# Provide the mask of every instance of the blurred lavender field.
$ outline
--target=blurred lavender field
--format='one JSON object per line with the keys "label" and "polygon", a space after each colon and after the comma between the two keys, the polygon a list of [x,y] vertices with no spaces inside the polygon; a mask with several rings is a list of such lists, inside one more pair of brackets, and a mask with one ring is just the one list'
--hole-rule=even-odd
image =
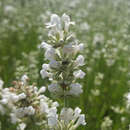
{"label": "blurred lavender field", "polygon": [[[79,106],[85,114],[87,125],[79,127],[78,130],[129,130],[130,120],[130,1],[128,0],[57,0],[0,0],[0,77],[4,82],[4,87],[12,86],[12,80],[18,80],[23,74],[27,74],[30,78],[30,83],[36,83],[39,87],[50,82],[46,80],[42,80],[40,73],[41,67],[44,59],[43,52],[39,48],[40,43],[47,40],[47,30],[44,25],[49,21],[51,14],[57,14],[61,16],[64,12],[71,17],[72,21],[75,21],[76,25],[72,27],[72,30],[80,41],[84,43],[85,47],[83,54],[85,58],[85,65],[81,68],[86,74],[84,80],[79,80],[83,87],[83,94],[79,98],[73,99],[73,98],[68,101],[68,105],[74,108],[74,106]],[[7,117],[0,115],[0,120],[2,128],[1,130],[16,130],[15,125],[10,124],[7,120]],[[47,90],[46,95],[51,96]]]}

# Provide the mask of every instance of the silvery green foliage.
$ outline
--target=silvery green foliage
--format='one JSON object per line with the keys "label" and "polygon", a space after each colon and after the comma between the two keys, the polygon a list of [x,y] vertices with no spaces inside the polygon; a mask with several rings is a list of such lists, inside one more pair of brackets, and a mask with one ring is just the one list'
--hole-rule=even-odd
{"label": "silvery green foliage", "polygon": [[79,79],[83,79],[85,75],[85,74],[81,69],[80,71],[79,67],[84,65],[84,59],[83,55],[77,55],[83,51],[84,45],[83,43],[79,43],[78,41],[70,31],[70,26],[75,24],[75,23],[71,21],[69,16],[65,14],[62,15],[62,17],[60,17],[56,14],[52,14],[50,20],[50,22],[46,24],[46,26],[49,30],[48,36],[49,38],[50,39],[46,42],[42,42],[40,47],[45,49],[45,55],[46,61],[47,59],[49,63],[48,64],[44,64],[42,65],[42,69],[40,72],[43,79],[48,78],[51,82],[52,83],[48,86],[48,90],[52,93],[55,93],[55,95],[62,96],[71,96],[69,95],[77,96],[82,93],[82,85],[78,84],[76,80]]}

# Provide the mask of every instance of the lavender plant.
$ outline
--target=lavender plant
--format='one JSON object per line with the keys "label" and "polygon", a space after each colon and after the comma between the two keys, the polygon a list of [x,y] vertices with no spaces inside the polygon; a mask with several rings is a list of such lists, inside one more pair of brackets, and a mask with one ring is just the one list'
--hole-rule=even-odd
{"label": "lavender plant", "polygon": [[[0,80],[0,115],[6,115],[11,123],[16,125],[16,130],[34,130],[32,129],[39,130],[73,130],[77,129],[81,125],[86,125],[85,119],[85,115],[81,114],[81,110],[78,106],[74,110],[71,108],[66,106],[66,102],[64,102],[64,106],[59,112],[57,108],[59,106],[58,102],[55,102],[43,94],[47,88],[43,86],[39,89],[35,84],[29,85],[29,79],[27,75],[23,75],[20,80],[14,81],[12,87],[7,88],[3,88],[3,82],[4,81]],[[47,25],[47,28],[50,28],[49,35],[49,39],[48,44],[42,41],[41,47],[46,49],[45,56],[49,63],[42,65],[42,69],[40,72],[43,79],[48,77],[51,82],[52,83],[48,86],[48,90],[56,96],[61,97],[65,100],[67,96],[79,96],[82,92],[82,86],[76,82],[77,77],[82,79],[85,75],[83,71],[78,68],[84,65],[84,57],[81,55],[77,56],[78,53],[83,50],[83,44],[78,42],[69,31],[69,26],[75,23],[71,22],[69,16],[65,14],[60,18],[58,15],[52,13],[51,20]]]}
{"label": "lavender plant", "polygon": [[[78,41],[70,31],[70,26],[75,24],[74,22],[70,21],[70,17],[68,15],[64,14],[60,17],[56,14],[52,14],[50,20],[50,22],[46,24],[46,26],[49,30],[48,36],[49,38],[50,39],[46,42],[42,42],[40,47],[45,49],[45,57],[48,62],[48,64],[43,63],[45,64],[42,65],[42,69],[40,72],[43,79],[47,78],[49,79],[51,83],[48,87],[49,92],[51,92],[54,96],[61,97],[63,98],[64,102],[64,107],[61,112],[61,119],[60,124],[56,129],[58,128],[72,130],[77,128],[80,124],[85,125],[86,125],[85,118],[84,114],[79,115],[81,111],[78,107],[74,111],[70,108],[67,108],[67,106],[66,101],[68,96],[78,96],[83,92],[82,87],[82,85],[76,82],[78,81],[75,81],[79,78],[80,79],[84,78],[85,74],[82,70],[79,69],[79,67],[84,65],[84,59],[83,55],[78,55],[82,50],[83,52],[84,45],[83,43],[79,43]],[[76,120],[78,122],[75,124]]]}
{"label": "lavender plant", "polygon": [[43,79],[48,78],[51,82],[52,83],[48,86],[48,90],[52,93],[56,94],[58,96],[63,96],[64,98],[67,96],[74,95],[72,96],[77,96],[82,93],[82,86],[78,83],[75,81],[79,78],[82,79],[85,75],[85,74],[81,69],[80,71],[79,67],[84,65],[84,59],[83,55],[78,55],[79,52],[83,51],[83,47],[84,47],[83,43],[81,43],[79,44],[77,40],[69,30],[70,25],[74,25],[74,22],[71,22],[69,16],[65,14],[63,14],[61,18],[57,15],[56,14],[52,14],[51,19],[49,23],[47,23],[47,28],[49,28],[50,29],[48,35],[49,39],[47,42],[49,43],[43,42],[42,41],[41,48],[45,48],[45,57],[49,62],[48,64],[44,64],[42,65],[42,69],[40,72]]}

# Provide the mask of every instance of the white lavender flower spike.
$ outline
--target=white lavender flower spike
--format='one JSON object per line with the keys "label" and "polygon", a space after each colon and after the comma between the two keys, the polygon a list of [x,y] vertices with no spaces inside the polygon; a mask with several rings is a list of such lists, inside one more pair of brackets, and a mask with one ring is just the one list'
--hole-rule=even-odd
{"label": "white lavender flower spike", "polygon": [[[79,67],[84,65],[84,59],[83,55],[79,55],[79,56],[76,55],[82,51],[83,51],[84,46],[83,43],[79,43],[77,39],[75,37],[68,39],[66,38],[71,37],[72,37],[72,33],[69,32],[70,25],[74,25],[74,22],[71,22],[69,16],[65,14],[63,14],[61,18],[57,15],[52,13],[51,18],[49,23],[47,23],[47,28],[49,28],[49,34],[51,31],[51,36],[47,42],[42,42],[41,45],[45,50],[45,58],[48,60],[49,64],[50,65],[45,65],[44,63],[41,71],[42,72],[40,72],[43,79],[47,77],[50,78],[50,74],[52,76],[51,79],[52,84],[48,86],[48,90],[52,93],[56,93],[56,95],[64,95],[62,96],[68,95],[72,95],[77,96],[82,93],[82,88],[81,86],[76,84],[74,85],[72,85],[72,83],[74,84],[74,81],[79,78],[83,79],[85,75],[85,74],[82,70],[78,70],[78,66]],[[62,37],[62,41],[60,40],[61,38],[61,34],[63,34]]]}
{"label": "white lavender flower spike", "polygon": [[[48,78],[51,82],[51,83],[48,87],[49,92],[55,97],[63,97],[64,101],[64,107],[61,111],[60,115],[57,114],[57,109],[54,108],[47,111],[48,115],[48,123],[49,127],[55,130],[59,130],[63,129],[74,130],[80,125],[86,125],[85,119],[85,115],[83,114],[79,114],[81,113],[81,109],[77,107],[74,111],[70,108],[67,108],[66,105],[65,101],[67,96],[78,96],[83,92],[82,87],[79,83],[75,83],[78,78],[83,79],[85,75],[85,72],[81,71],[79,67],[84,65],[84,56],[82,55],[77,55],[83,51],[84,45],[83,43],[79,43],[77,39],[74,37],[70,31],[70,26],[75,24],[74,23],[70,21],[70,17],[68,15],[64,14],[60,18],[57,14],[52,14],[51,17],[50,22],[46,24],[48,29],[49,29],[49,34],[48,32],[49,39],[47,43],[43,42],[41,43],[41,47],[45,49],[45,55],[44,55],[48,63],[49,64],[44,64],[42,65],[42,69],[40,72],[43,79]],[[47,110],[48,106],[44,103],[40,104]]]}

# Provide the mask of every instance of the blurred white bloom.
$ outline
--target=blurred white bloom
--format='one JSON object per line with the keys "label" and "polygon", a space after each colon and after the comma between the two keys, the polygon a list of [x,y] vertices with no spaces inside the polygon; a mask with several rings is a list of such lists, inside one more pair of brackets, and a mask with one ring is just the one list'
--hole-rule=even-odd
{"label": "blurred white bloom", "polygon": [[82,113],[79,117],[75,126],[78,127],[80,125],[86,125],[85,119],[85,115],[83,114]]}
{"label": "blurred white bloom", "polygon": [[77,45],[74,47],[77,52],[82,51],[83,51],[84,48],[84,44],[83,43],[79,43],[81,44]]}
{"label": "blurred white bloom", "polygon": [[101,130],[110,129],[112,125],[113,121],[109,118],[111,117],[105,117],[104,120],[101,125]]}
{"label": "blurred white bloom", "polygon": [[116,106],[112,106],[111,108],[115,113],[122,114],[124,113],[124,109],[119,107],[120,106],[114,107]]}
{"label": "blurred white bloom", "polygon": [[52,107],[58,107],[59,105],[59,103],[57,102],[53,102]]}
{"label": "blurred white bloom", "polygon": [[48,88],[49,91],[54,93],[61,92],[62,92],[62,89],[57,85],[59,84],[53,83],[49,85]]}
{"label": "blurred white bloom", "polygon": [[47,28],[51,28],[52,30],[56,32],[60,30],[61,30],[61,22],[60,18],[57,14],[53,14],[52,13],[51,18],[49,23],[47,23]]}
{"label": "blurred white bloom", "polygon": [[54,108],[50,108],[48,114],[48,125],[51,127],[55,126],[56,124],[57,126],[58,117],[57,113],[57,110],[54,106]]}
{"label": "blurred white bloom", "polygon": [[99,96],[100,94],[100,90],[98,89],[92,89],[91,92],[94,96]]}
{"label": "blurred white bloom", "polygon": [[42,67],[44,70],[49,70],[50,69],[50,65],[48,64],[43,64]]}
{"label": "blurred white bloom", "polygon": [[110,66],[114,65],[115,61],[115,59],[112,59],[108,58],[110,59],[106,59],[106,62],[109,67],[112,67]]}
{"label": "blurred white bloom", "polygon": [[25,108],[26,114],[30,115],[34,115],[35,114],[35,110],[32,106],[28,106],[30,107]]}
{"label": "blurred white bloom", "polygon": [[10,101],[15,103],[16,102],[21,98],[22,99],[23,97],[23,100],[26,96],[24,93],[20,95],[20,96],[12,93],[12,95],[11,93],[9,98],[11,99],[9,99]]}
{"label": "blurred white bloom", "polygon": [[6,5],[4,9],[5,13],[8,13],[6,14],[10,13],[14,13],[16,10],[13,6],[9,5]]}
{"label": "blurred white bloom", "polygon": [[63,108],[61,111],[60,115],[60,119],[63,120],[64,120],[64,121],[67,125],[73,118],[73,109],[69,108]]}
{"label": "blurred white bloom", "polygon": [[104,41],[104,35],[99,33],[97,33],[94,37],[93,43],[96,44],[105,42]]}
{"label": "blurred white bloom", "polygon": [[40,48],[44,48],[46,50],[52,48],[52,46],[43,41],[40,46]]}
{"label": "blurred white bloom", "polygon": [[76,63],[77,66],[83,66],[84,64],[84,57],[81,55],[79,55],[76,59],[75,63]]}
{"label": "blurred white bloom", "polygon": [[16,122],[17,122],[21,119],[17,118],[17,117],[15,113],[10,113],[11,121],[11,123],[16,124]]}
{"label": "blurred white bloom", "polygon": [[26,94],[24,93],[22,93],[18,95],[18,98],[19,100],[24,99],[26,98]]}
{"label": "blurred white bloom", "polygon": [[77,96],[83,92],[82,87],[79,83],[74,83],[70,85],[70,89],[69,93],[72,95],[76,95]]}
{"label": "blurred white bloom", "polygon": [[58,68],[59,67],[59,63],[55,60],[51,60],[49,63],[49,66],[52,68]]}
{"label": "blurred white bloom", "polygon": [[91,72],[92,70],[92,68],[90,67],[88,67],[86,68],[87,72]]}
{"label": "blurred white bloom", "polygon": [[85,74],[82,70],[76,70],[78,71],[74,71],[73,76],[74,74],[75,78],[82,78],[80,79],[84,78]]}
{"label": "blurred white bloom", "polygon": [[[61,18],[56,14],[52,14],[51,17],[50,21],[51,22],[47,23],[47,28],[51,28],[53,32],[58,33],[56,32],[61,32],[61,31],[63,28],[62,26],[64,25],[64,29],[67,33],[69,29],[70,24],[71,25],[74,25],[75,23],[70,21],[70,17],[64,13]],[[62,24],[63,22],[63,25]]]}
{"label": "blurred white bloom", "polygon": [[3,87],[4,83],[0,78],[0,91]]}
{"label": "blurred white bloom", "polygon": [[26,83],[28,79],[29,79],[27,75],[23,75],[21,78],[21,81],[24,83]]}
{"label": "blurred white bloom", "polygon": [[41,114],[44,113],[48,113],[49,110],[48,105],[44,100],[45,99],[41,99],[40,102],[40,110]]}
{"label": "blurred white bloom", "polygon": [[44,86],[43,86],[39,89],[38,93],[41,94],[39,93],[44,93],[46,91],[46,87]]}
{"label": "blurred white bloom", "polygon": [[54,48],[50,48],[46,50],[45,54],[45,58],[49,60],[53,60],[55,57],[56,53]]}
{"label": "blurred white bloom", "polygon": [[104,77],[104,74],[99,72],[98,74],[98,78],[101,79],[105,78]]}
{"label": "blurred white bloom", "polygon": [[94,80],[95,85],[101,85],[102,81],[104,77],[104,74],[99,72],[98,73],[95,78],[95,82]]}
{"label": "blurred white bloom", "polygon": [[90,28],[89,24],[86,22],[82,23],[80,26],[81,30],[86,31],[88,31]]}
{"label": "blurred white bloom", "polygon": [[128,94],[125,94],[126,100],[126,105],[128,109],[130,106],[130,93],[126,93]]}
{"label": "blurred white bloom", "polygon": [[74,25],[75,23],[70,21],[70,17],[64,13],[61,18],[64,23],[64,29],[67,33],[69,31],[69,27],[70,25]]}
{"label": "blurred white bloom", "polygon": [[63,53],[67,54],[71,54],[75,52],[74,48],[72,44],[73,43],[68,43],[70,44],[64,45],[63,49]]}
{"label": "blurred white bloom", "polygon": [[81,109],[77,107],[76,107],[74,111],[72,110],[74,109],[68,108],[64,108],[61,110],[60,117],[61,122],[63,120],[65,123],[67,125],[72,122],[74,123],[72,127],[72,128],[76,129],[78,126],[82,124],[82,125],[86,125],[85,119],[85,115],[83,114],[79,114],[81,113]]}
{"label": "blurred white bloom", "polygon": [[49,74],[46,70],[42,69],[40,72],[41,75],[43,79],[47,77],[50,77],[50,72]]}
{"label": "blurred white bloom", "polygon": [[12,103],[14,103],[18,101],[19,99],[19,97],[14,93],[9,92],[9,89],[4,89],[2,94],[2,98],[1,103],[6,104],[8,103],[8,107],[12,107]]}
{"label": "blurred white bloom", "polygon": [[22,123],[18,125],[17,130],[25,130],[26,126],[26,124],[24,123]]}
{"label": "blurred white bloom", "polygon": [[8,100],[6,99],[2,99],[0,102],[0,103],[4,104],[4,105],[8,103]]}
{"label": "blurred white bloom", "polygon": [[78,107],[76,107],[74,111],[74,119],[76,120],[79,116],[81,112],[81,109]]}
{"label": "blurred white bloom", "polygon": [[121,121],[123,124],[126,120],[126,117],[121,117]]}

